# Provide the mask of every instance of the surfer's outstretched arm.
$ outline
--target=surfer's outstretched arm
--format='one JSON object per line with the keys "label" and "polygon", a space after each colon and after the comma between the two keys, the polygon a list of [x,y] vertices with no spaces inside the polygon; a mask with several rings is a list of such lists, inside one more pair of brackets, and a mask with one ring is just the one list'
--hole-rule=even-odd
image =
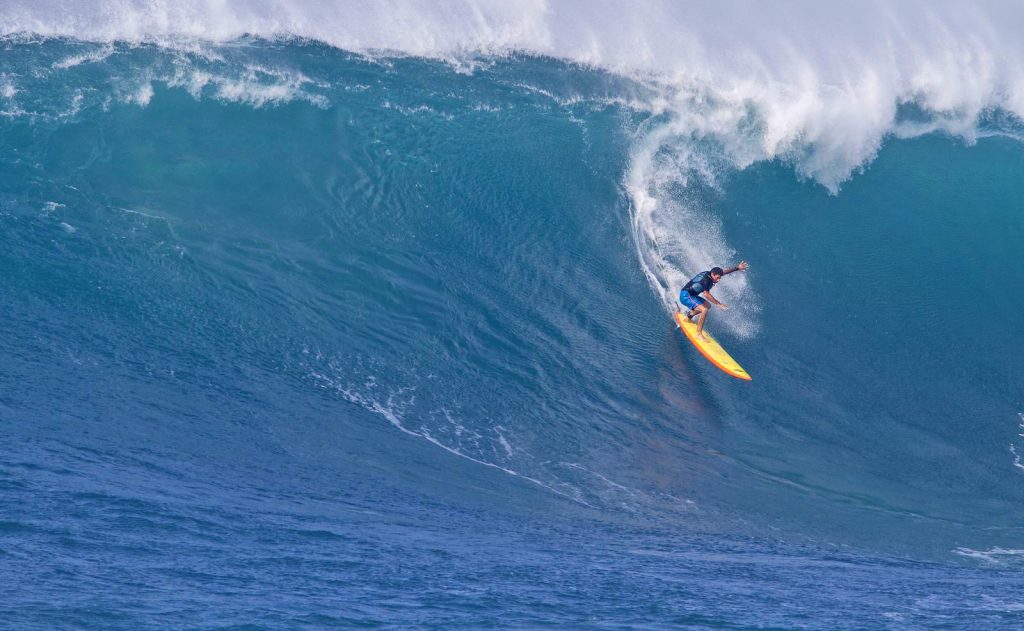
{"label": "surfer's outstretched arm", "polygon": [[746,261],[741,261],[734,267],[727,268],[723,270],[723,276],[738,271],[745,271],[749,266]]}

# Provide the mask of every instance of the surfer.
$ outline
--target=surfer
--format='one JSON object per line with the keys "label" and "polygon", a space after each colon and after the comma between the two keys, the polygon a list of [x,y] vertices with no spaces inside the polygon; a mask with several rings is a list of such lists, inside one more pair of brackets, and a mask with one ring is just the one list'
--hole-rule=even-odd
{"label": "surfer", "polygon": [[684,316],[691,320],[697,316],[697,334],[701,339],[705,339],[702,332],[709,309],[707,301],[725,310],[729,306],[721,302],[710,293],[711,288],[725,275],[738,271],[745,271],[749,266],[744,260],[733,267],[723,269],[719,267],[714,267],[709,270],[699,273],[684,285],[680,293],[679,301],[689,309]]}

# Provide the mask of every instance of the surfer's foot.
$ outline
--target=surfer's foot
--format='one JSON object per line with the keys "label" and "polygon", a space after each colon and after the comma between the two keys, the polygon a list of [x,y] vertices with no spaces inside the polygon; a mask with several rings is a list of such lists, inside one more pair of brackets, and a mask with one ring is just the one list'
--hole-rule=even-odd
{"label": "surfer's foot", "polygon": [[692,321],[695,316],[698,315],[694,312],[692,311],[687,311],[685,315],[687,319]]}

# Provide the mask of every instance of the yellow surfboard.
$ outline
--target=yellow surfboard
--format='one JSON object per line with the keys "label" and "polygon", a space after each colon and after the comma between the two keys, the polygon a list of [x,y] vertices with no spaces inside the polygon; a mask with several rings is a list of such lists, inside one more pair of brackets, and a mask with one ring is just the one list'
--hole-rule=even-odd
{"label": "yellow surfboard", "polygon": [[750,381],[751,377],[714,339],[705,329],[703,333],[704,340],[697,337],[697,325],[686,318],[681,312],[676,312],[675,319],[689,340],[700,352],[706,358],[713,364],[724,372],[739,379]]}

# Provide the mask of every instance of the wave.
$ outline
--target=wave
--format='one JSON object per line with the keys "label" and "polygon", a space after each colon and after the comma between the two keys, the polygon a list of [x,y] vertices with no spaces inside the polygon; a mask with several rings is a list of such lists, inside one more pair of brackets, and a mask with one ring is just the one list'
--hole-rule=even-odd
{"label": "wave", "polygon": [[[56,37],[103,43],[103,47],[53,62],[55,69],[106,60],[113,42],[149,43],[215,58],[220,54],[211,45],[245,45],[245,38],[299,38],[374,57],[408,55],[447,60],[459,71],[473,72],[480,57],[539,54],[628,77],[642,87],[630,105],[651,115],[637,129],[630,168],[622,183],[632,207],[635,240],[643,270],[668,309],[674,308],[677,288],[693,273],[716,264],[727,265],[737,256],[715,218],[684,192],[696,184],[714,190],[725,173],[764,161],[780,160],[833,193],[875,157],[887,137],[909,138],[934,133],[946,133],[969,143],[992,131],[992,118],[1003,118],[994,131],[1018,133],[1024,110],[1024,46],[1015,25],[1024,22],[1024,7],[998,3],[912,2],[823,7],[809,1],[766,7],[734,2],[712,3],[519,2],[476,0],[436,3],[413,0],[382,3],[265,2],[159,3],[128,1],[43,3],[15,0],[0,10],[0,35]],[[299,99],[327,108],[328,99],[305,88],[314,81],[302,75],[255,65],[226,76],[181,64],[169,75],[147,78],[125,89],[120,100],[145,105],[152,96],[152,80],[220,99],[260,107]],[[757,332],[758,297],[745,280],[732,280],[720,290],[743,307],[722,319],[734,334],[748,338]],[[10,101],[17,86],[5,77],[1,93]]]}
{"label": "wave", "polygon": [[[0,115],[20,133],[65,126],[59,138],[82,154],[51,154],[60,183],[69,165],[86,170],[116,147],[131,157],[134,134],[186,128],[196,120],[219,120],[231,133],[215,169],[179,164],[174,173],[194,179],[216,203],[196,204],[215,218],[194,220],[249,228],[282,219],[254,195],[241,205],[224,193],[254,184],[229,166],[251,152],[268,151],[261,165],[288,161],[278,186],[302,183],[298,191],[272,199],[325,212],[297,242],[315,242],[357,223],[333,215],[366,200],[363,216],[391,221],[381,234],[433,234],[438,221],[432,214],[460,197],[441,189],[425,194],[451,152],[480,167],[475,200],[450,213],[471,226],[485,207],[503,209],[495,227],[519,226],[536,206],[509,202],[530,194],[542,199],[565,181],[541,178],[533,133],[563,124],[581,139],[551,164],[601,163],[593,180],[567,168],[574,192],[596,192],[556,221],[566,231],[523,287],[557,288],[547,299],[530,295],[529,305],[547,304],[551,311],[526,311],[517,323],[485,321],[482,330],[523,331],[539,338],[528,355],[546,357],[542,371],[509,360],[511,381],[567,372],[562,351],[604,367],[606,350],[634,343],[567,319],[574,312],[614,311],[606,302],[624,286],[603,275],[566,301],[561,294],[590,275],[566,276],[551,261],[568,261],[564,268],[595,271],[624,240],[599,239],[601,252],[578,258],[577,227],[594,224],[595,212],[626,213],[641,270],[668,311],[682,282],[698,270],[746,257],[728,231],[726,193],[748,166],[775,161],[832,193],[869,164],[886,140],[944,133],[968,143],[987,135],[1020,136],[1020,45],[1004,25],[1015,21],[993,6],[879,5],[824,9],[796,4],[771,11],[743,6],[750,23],[731,24],[739,5],[680,7],[652,2],[629,10],[618,5],[461,3],[395,3],[377,6],[225,2],[217,4],[65,3],[54,7],[13,1],[0,10],[0,44],[13,52],[0,63]],[[634,383],[665,380],[667,392],[677,389],[681,366],[671,357],[658,374],[593,372],[584,382],[608,390],[600,402],[549,412],[507,412],[497,403],[453,413],[451,404],[479,386],[467,377],[450,390],[409,377],[387,388],[360,388],[364,378],[329,365],[312,368],[301,378],[335,397],[382,418],[406,435],[588,506],[640,503],[651,488],[641,476],[618,475],[619,462],[597,466],[584,448],[574,452],[576,424],[590,428],[597,410],[616,410]],[[737,307],[714,319],[736,337],[751,338],[762,328],[756,259],[750,275],[732,275],[721,287],[723,298]],[[168,194],[174,183],[164,178],[148,192],[132,189],[148,175],[123,163],[107,174],[112,199],[142,216],[174,214],[148,197]],[[16,204],[43,206],[59,230],[86,240],[95,233],[62,188]],[[621,413],[608,423],[618,431],[647,425],[662,443],[675,426],[646,411]],[[847,378],[809,398],[822,404],[807,414],[832,419],[846,409]],[[484,283],[475,283],[458,312],[493,314],[507,308],[505,287],[483,302]],[[522,139],[523,173],[469,149]],[[556,440],[536,440],[530,418],[573,420]],[[766,427],[809,400],[798,385],[787,406],[771,400]],[[747,202],[743,216],[792,221],[786,210]],[[73,132],[86,133],[92,120],[119,132],[77,147]],[[807,381],[797,358],[764,360],[786,364],[783,381]],[[858,436],[814,439],[823,451],[864,442]],[[502,249],[508,236],[467,231],[466,238]],[[551,400],[577,397],[557,389],[530,400],[542,411]],[[14,162],[25,182],[46,181],[29,162]],[[542,193],[525,186],[492,195],[516,179],[547,183]],[[673,422],[677,407],[700,406],[660,393]],[[283,242],[282,225],[265,236],[267,252]],[[380,260],[367,255],[365,278],[378,278]],[[638,442],[631,434],[610,442],[613,451]],[[789,481],[767,465],[770,488]],[[643,346],[635,365],[647,367],[653,352]],[[472,340],[477,331],[469,325],[450,337]],[[513,336],[499,346],[521,349],[524,335]],[[150,170],[166,168],[166,154],[156,153]],[[443,265],[414,274],[435,281]],[[765,402],[751,395],[743,410],[761,409]],[[423,351],[423,373],[435,364],[434,354]],[[416,408],[402,397],[406,387],[420,398]],[[19,117],[53,124],[17,127]],[[670,485],[677,497],[705,498]],[[468,263],[464,275],[492,264]],[[481,337],[481,355],[496,343]],[[364,350],[378,356],[387,341]],[[628,275],[638,272],[627,250]],[[731,420],[751,432],[752,420]],[[509,397],[498,378],[494,390]],[[1005,438],[997,446],[1007,461]]]}

